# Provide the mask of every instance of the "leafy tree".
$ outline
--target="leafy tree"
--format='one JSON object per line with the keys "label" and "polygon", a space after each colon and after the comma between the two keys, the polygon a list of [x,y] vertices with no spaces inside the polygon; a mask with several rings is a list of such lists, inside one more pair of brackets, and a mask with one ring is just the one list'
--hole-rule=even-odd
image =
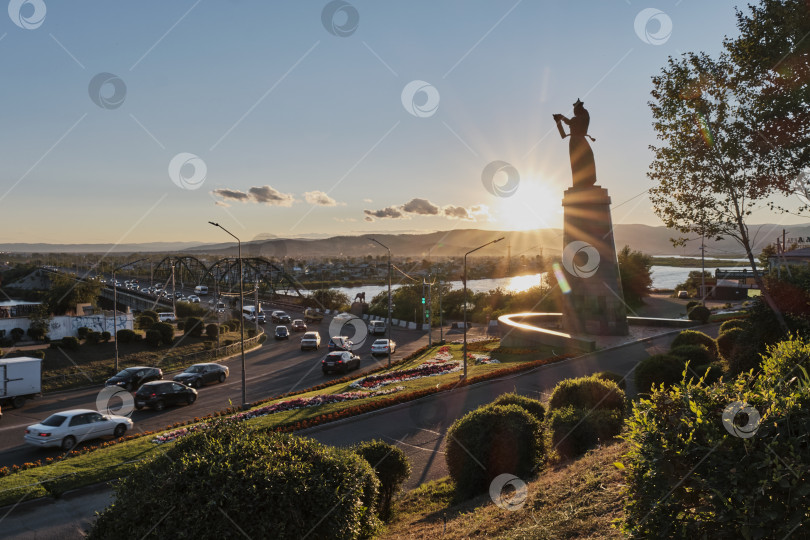
{"label": "leafy tree", "polygon": [[47,296],[46,301],[53,311],[54,315],[62,315],[75,308],[78,303],[89,303],[96,307],[98,297],[101,291],[102,284],[96,280],[84,281],[77,280],[68,276],[60,275],[54,275],[51,279],[51,286]]}
{"label": "leafy tree", "polygon": [[632,251],[628,245],[625,245],[618,255],[619,272],[625,301],[630,307],[637,307],[643,304],[643,298],[649,295],[651,289],[652,283],[651,269],[652,265],[652,258],[639,251]]}
{"label": "leafy tree", "polygon": [[39,340],[43,339],[46,335],[50,328],[50,309],[46,303],[42,303],[37,306],[29,316],[30,326],[29,324],[28,334],[32,339]]}
{"label": "leafy tree", "polygon": [[316,303],[317,306],[323,309],[346,311],[350,304],[350,300],[346,294],[334,289],[319,289],[312,292],[311,297]]}
{"label": "leafy tree", "polygon": [[[735,81],[735,66],[726,53],[714,60],[704,53],[686,53],[679,59],[670,58],[660,74],[653,78],[652,100],[650,105],[660,146],[650,146],[655,155],[647,176],[657,184],[649,191],[654,210],[667,226],[685,234],[699,233],[703,236],[720,238],[726,236],[735,239],[745,251],[755,280],[769,306],[776,309],[765,286],[752,250],[752,241],[746,221],[755,208],[774,194],[790,192],[790,181],[784,174],[777,174],[771,161],[763,158],[755,151],[762,143],[758,124],[752,112],[755,105],[751,93]],[[788,328],[777,312],[782,329]]]}

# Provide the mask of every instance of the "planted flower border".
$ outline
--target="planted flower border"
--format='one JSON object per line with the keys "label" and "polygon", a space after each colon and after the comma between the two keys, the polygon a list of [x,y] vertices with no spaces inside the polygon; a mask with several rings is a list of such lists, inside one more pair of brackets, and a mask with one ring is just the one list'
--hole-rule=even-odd
{"label": "planted flower border", "polygon": [[[387,390],[371,392],[346,392],[335,394],[325,394],[304,398],[298,398],[271,404],[260,408],[242,412],[223,418],[229,422],[239,422],[280,412],[318,406],[392,394],[405,389],[401,385]],[[206,421],[156,436],[151,442],[161,444],[174,441],[190,433],[206,429],[211,426]]]}

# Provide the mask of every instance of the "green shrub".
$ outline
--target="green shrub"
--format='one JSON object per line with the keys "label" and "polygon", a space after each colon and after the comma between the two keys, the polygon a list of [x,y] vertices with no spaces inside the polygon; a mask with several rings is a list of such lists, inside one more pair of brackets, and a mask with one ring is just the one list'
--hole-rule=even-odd
{"label": "green shrub", "polygon": [[155,329],[150,329],[145,332],[145,339],[148,345],[155,347],[159,347],[161,343],[161,332]]}
{"label": "green shrub", "polygon": [[634,380],[637,391],[641,393],[649,393],[653,386],[657,387],[662,383],[666,386],[670,386],[681,381],[685,363],[681,357],[674,356],[667,354],[655,354],[641,361],[636,368],[634,374]]}
{"label": "green shrub", "polygon": [[712,355],[714,360],[719,360],[719,355],[717,351],[717,345],[714,339],[702,332],[693,330],[683,330],[675,338],[671,344],[671,349],[673,349],[685,345],[702,345],[706,347]]}
{"label": "green shrub", "polygon": [[[795,337],[769,348],[761,365],[762,373],[739,375],[732,384],[708,386],[685,383],[664,391],[655,390],[648,399],[640,400],[627,424],[626,438],[630,443],[630,451],[623,461],[626,473],[624,533],[633,538],[788,538],[810,527],[810,491],[807,474],[810,469],[810,454],[807,450],[807,427],[810,423],[810,396],[804,383],[792,378],[790,374],[805,378],[803,371],[809,368],[810,344]],[[762,416],[758,422],[753,410],[740,407],[752,407]]]}
{"label": "green shrub", "polygon": [[70,350],[77,350],[79,347],[79,340],[75,337],[71,336],[67,336],[62,338],[61,343],[61,347]]}
{"label": "green shrub", "polygon": [[516,405],[491,405],[474,410],[454,422],[448,431],[445,459],[451,476],[455,483],[457,496],[465,498],[487,491],[493,479],[501,474],[508,473],[523,478],[529,477],[542,462],[544,455],[541,424],[531,413]]}
{"label": "green shrub", "polygon": [[219,331],[220,334],[224,334],[228,332],[230,330],[229,329],[226,322],[225,324],[218,325]]}
{"label": "green shrub", "polygon": [[621,390],[626,391],[626,379],[621,375],[614,372],[608,371],[603,371],[594,374],[595,377],[605,380],[610,380],[617,384]]}
{"label": "green shrub", "polygon": [[704,324],[707,323],[711,314],[710,310],[706,307],[702,305],[699,305],[694,307],[688,311],[687,316],[689,320],[696,321],[700,322]]}
{"label": "green shrub", "polygon": [[507,393],[501,395],[492,402],[492,405],[516,405],[526,410],[541,422],[544,420],[546,412],[542,403],[538,400],[534,399],[514,393]]}
{"label": "green shrub", "polygon": [[589,410],[595,408],[616,410],[623,415],[626,405],[625,394],[615,382],[603,379],[592,375],[592,376],[564,380],[557,384],[549,401],[549,409],[563,408],[568,406],[579,407]]}
{"label": "green shrub", "polygon": [[78,339],[82,340],[86,339],[87,334],[91,331],[90,328],[86,327],[79,327],[77,330],[77,335]]}
{"label": "green shrub", "polygon": [[124,344],[133,342],[138,340],[139,334],[129,329],[122,329],[117,331],[116,338],[119,343]]}
{"label": "green shrub", "polygon": [[696,306],[701,305],[701,301],[691,300],[686,303],[685,309],[686,308],[687,313]]}
{"label": "green shrub", "polygon": [[21,328],[13,328],[10,332],[10,334],[11,338],[14,343],[19,342],[25,334],[25,331]]}
{"label": "green shrub", "polygon": [[377,508],[380,518],[387,522],[392,516],[392,498],[400,491],[402,484],[410,477],[411,468],[407,455],[398,447],[379,440],[364,442],[352,447],[352,451],[364,459],[373,469],[380,483],[380,495]]}
{"label": "green shrub", "polygon": [[205,326],[205,332],[206,336],[212,340],[216,341],[218,338],[220,332],[218,324],[211,323]]}
{"label": "green shrub", "polygon": [[200,304],[185,302],[177,302],[175,305],[177,318],[182,319],[186,319],[192,317],[203,317],[208,310]]}
{"label": "green shrub", "polygon": [[721,323],[719,330],[719,335],[720,335],[732,329],[737,328],[748,328],[750,325],[747,319],[731,319],[725,321]]}
{"label": "green shrub", "polygon": [[158,322],[153,324],[150,329],[159,332],[161,341],[164,345],[169,346],[173,345],[174,339],[174,329],[172,325],[166,322]]}
{"label": "green shrub", "polygon": [[233,538],[237,537],[291,539],[308,538],[350,539],[371,537],[378,533],[381,525],[373,509],[377,503],[379,482],[369,464],[351,451],[322,445],[313,440],[291,435],[249,430],[245,424],[231,425],[215,424],[211,429],[186,436],[136,467],[116,488],[116,502],[97,517],[89,539],[130,538]]}
{"label": "green shrub", "polygon": [[149,317],[155,320],[155,321],[159,320],[159,317],[156,311],[152,310],[145,310],[140,313],[140,316],[144,316]]}
{"label": "green shrub", "polygon": [[710,364],[716,360],[716,356],[704,345],[681,345],[671,349],[668,354],[672,356],[676,356],[683,359],[684,362],[688,361],[690,362],[690,366]]}
{"label": "green shrub", "polygon": [[136,328],[143,330],[147,330],[157,323],[158,319],[153,317],[141,314],[136,320]]}
{"label": "green shrub", "polygon": [[608,441],[619,434],[623,425],[623,415],[616,409],[589,409],[569,405],[561,408],[550,409],[547,427],[550,437],[552,448],[560,457],[568,459],[581,455],[598,444]]}
{"label": "green shrub", "polygon": [[109,342],[111,338],[111,333],[108,331],[105,331],[101,332],[101,341],[105,343]]}
{"label": "green shrub", "polygon": [[247,338],[251,338],[256,336],[257,334],[257,332],[255,328],[251,328],[247,329]]}
{"label": "green shrub", "polygon": [[730,362],[734,353],[735,348],[747,330],[739,327],[726,328],[725,332],[720,333],[716,341],[719,353],[722,358],[728,362]]}
{"label": "green shrub", "polygon": [[204,329],[204,325],[203,320],[197,317],[188,317],[184,322],[184,334],[193,337],[201,337]]}
{"label": "green shrub", "polygon": [[177,321],[176,325],[178,330],[181,331],[183,331],[185,327],[185,322],[181,320],[179,321]]}
{"label": "green shrub", "polygon": [[203,350],[212,350],[214,347],[214,342],[206,340],[206,341],[203,342]]}
{"label": "green shrub", "polygon": [[706,364],[697,366],[691,369],[697,376],[692,380],[696,381],[703,376],[705,384],[712,384],[720,380],[720,379],[724,374],[722,367],[716,364]]}
{"label": "green shrub", "polygon": [[260,336],[258,340],[258,343],[262,344],[266,341],[267,337],[267,334],[265,333]]}
{"label": "green shrub", "polygon": [[37,341],[42,340],[45,336],[46,329],[41,326],[30,326],[27,331],[28,336],[33,340]]}
{"label": "green shrub", "polygon": [[86,344],[96,345],[100,342],[101,338],[101,333],[96,331],[91,331],[86,334],[85,340]]}

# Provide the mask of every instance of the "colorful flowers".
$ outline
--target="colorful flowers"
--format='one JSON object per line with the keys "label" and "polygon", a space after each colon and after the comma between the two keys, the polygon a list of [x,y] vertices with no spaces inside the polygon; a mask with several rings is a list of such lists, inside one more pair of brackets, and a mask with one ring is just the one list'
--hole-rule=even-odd
{"label": "colorful flowers", "polygon": [[[382,391],[364,392],[357,391],[334,394],[323,394],[286,400],[255,409],[237,413],[224,419],[228,421],[237,422],[280,412],[354,400],[391,394],[403,390],[402,385]],[[190,433],[207,429],[210,425],[206,423],[199,423],[168,432],[154,438],[151,442],[161,444],[173,441]]]}
{"label": "colorful flowers", "polygon": [[[441,375],[458,371],[461,369],[461,363],[456,361],[443,361],[440,359],[426,362],[415,368],[399,370],[366,377],[359,379],[350,385],[351,387],[375,390],[383,386],[396,382],[403,382],[421,378]],[[433,358],[438,359],[441,351]]]}

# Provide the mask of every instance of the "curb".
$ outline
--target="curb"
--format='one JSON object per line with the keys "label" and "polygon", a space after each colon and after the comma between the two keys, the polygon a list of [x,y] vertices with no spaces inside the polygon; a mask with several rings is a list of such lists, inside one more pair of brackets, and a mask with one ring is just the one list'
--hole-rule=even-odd
{"label": "curb", "polygon": [[18,509],[24,511],[30,511],[53,504],[59,501],[72,499],[96,491],[100,491],[106,489],[110,490],[114,487],[112,484],[120,479],[105,481],[73,489],[66,491],[58,496],[49,496],[26,500],[15,504],[0,507],[0,514],[5,516]]}

